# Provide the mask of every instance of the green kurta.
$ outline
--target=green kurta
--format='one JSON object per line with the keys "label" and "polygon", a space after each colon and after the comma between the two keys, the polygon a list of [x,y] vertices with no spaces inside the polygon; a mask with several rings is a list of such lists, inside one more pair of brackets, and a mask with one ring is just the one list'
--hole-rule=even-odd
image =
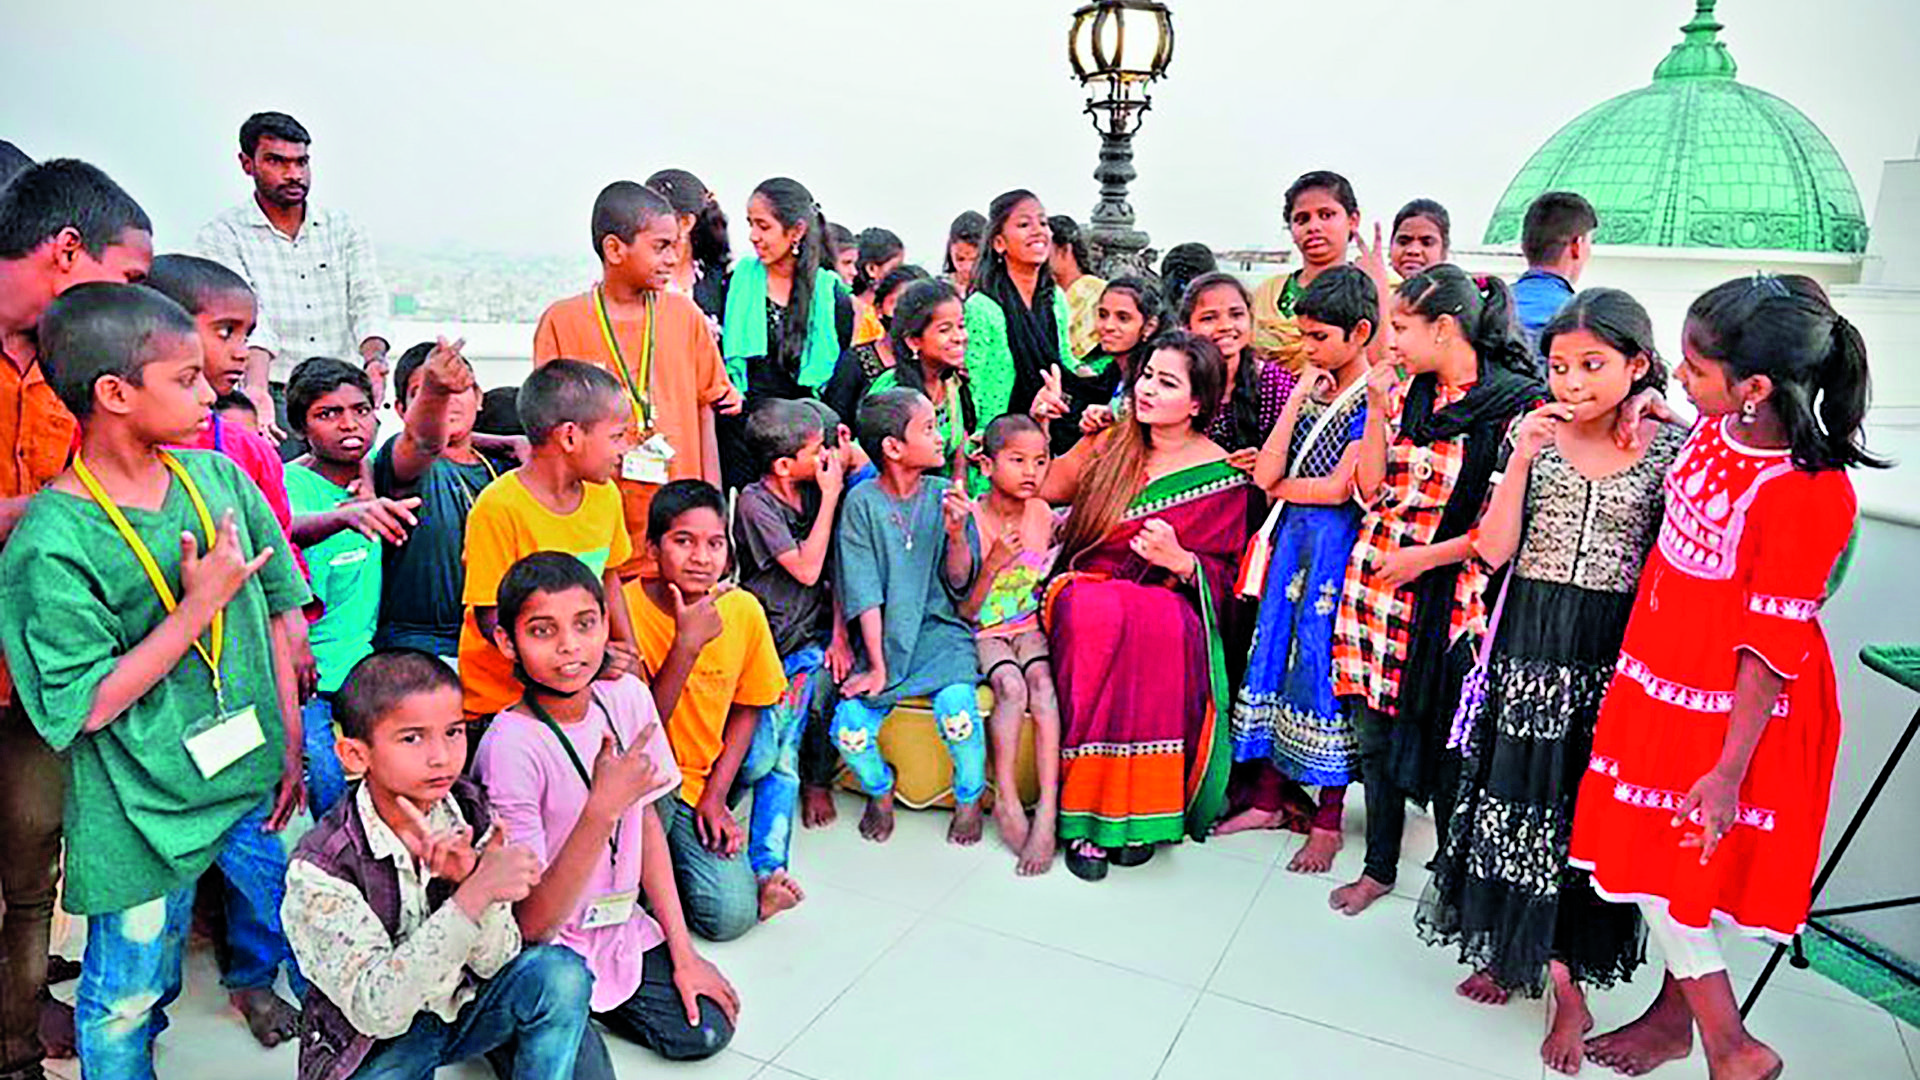
{"label": "green kurta", "polygon": [[[964,305],[965,322],[968,338],[966,353],[970,384],[980,423],[984,425],[1008,411],[1015,380],[1015,367],[1008,339],[1006,316],[996,301],[987,295],[976,293],[967,298]],[[1063,289],[1052,289],[1059,364],[1064,371],[1076,369],[1077,363],[1070,341],[1070,314]]]}
{"label": "green kurta", "polygon": [[[847,496],[837,536],[838,572],[836,578],[847,620],[856,624],[861,613],[882,607],[884,656],[889,684],[881,693],[864,700],[880,710],[890,709],[903,697],[930,695],[951,684],[979,682],[973,630],[957,611],[955,590],[949,588],[944,571],[947,541],[942,504],[948,480],[924,475],[915,497],[903,502],[895,499],[877,479],[860,484]],[[864,650],[856,646],[860,670],[866,669]]]}
{"label": "green kurta", "polygon": [[[268,616],[304,606],[310,597],[267,502],[239,467],[218,453],[174,450],[217,522],[231,508],[245,557],[271,545],[275,554],[227,606],[221,666],[227,712],[254,707],[265,742],[211,778],[203,778],[183,744],[190,726],[217,711],[209,671],[196,650],[188,653],[169,675],[120,716],[96,732],[81,730],[100,681],[166,617],[166,610],[129,545],[92,499],[49,489],[36,496],[0,555],[0,640],[23,707],[50,745],[66,757],[70,780],[65,807],[67,909],[82,916],[122,911],[190,884],[213,862],[223,835],[244,815],[272,793],[281,773],[285,735],[269,641]],[[159,511],[122,508],[130,524],[147,545],[177,598],[180,591],[180,536],[190,529],[205,552],[211,546],[184,487],[174,479]]]}

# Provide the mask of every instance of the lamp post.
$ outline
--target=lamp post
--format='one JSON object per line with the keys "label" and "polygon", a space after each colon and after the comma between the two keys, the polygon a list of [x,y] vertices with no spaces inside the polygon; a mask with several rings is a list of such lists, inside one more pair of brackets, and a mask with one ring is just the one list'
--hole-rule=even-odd
{"label": "lamp post", "polygon": [[1085,110],[1101,136],[1100,163],[1092,175],[1100,182],[1100,200],[1091,213],[1089,239],[1094,261],[1106,277],[1147,269],[1141,256],[1150,241],[1146,233],[1135,228],[1135,215],[1128,198],[1128,183],[1138,175],[1133,165],[1132,139],[1150,105],[1150,84],[1163,76],[1172,58],[1174,39],[1170,10],[1157,0],[1093,0],[1075,11],[1069,37],[1069,57],[1074,73],[1089,93]]}

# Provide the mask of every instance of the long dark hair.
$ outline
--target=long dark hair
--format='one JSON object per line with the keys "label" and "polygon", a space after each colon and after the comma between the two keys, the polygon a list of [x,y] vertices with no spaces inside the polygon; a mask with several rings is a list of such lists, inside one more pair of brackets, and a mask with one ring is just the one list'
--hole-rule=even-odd
{"label": "long dark hair", "polygon": [[1690,306],[1685,326],[1685,342],[1698,356],[1724,365],[1731,382],[1765,374],[1773,384],[1769,400],[1788,437],[1794,464],[1803,470],[1818,471],[1856,467],[1886,468],[1890,462],[1867,451],[1861,430],[1870,400],[1870,377],[1864,341],[1854,325],[1836,311],[1819,283],[1802,275],[1757,275],[1725,282],[1702,295]]}
{"label": "long dark hair", "polygon": [[792,286],[786,313],[781,325],[781,341],[776,345],[781,361],[796,364],[804,354],[809,330],[808,324],[817,277],[816,270],[822,267],[826,251],[827,222],[810,192],[795,179],[777,177],[761,182],[752,194],[765,199],[776,221],[789,231],[804,224],[805,228],[795,259]]}
{"label": "long dark hair", "polygon": [[875,286],[876,280],[867,273],[867,266],[882,264],[904,253],[904,244],[898,235],[887,229],[879,227],[870,227],[857,235],[856,274],[852,289],[855,295],[864,296]]}
{"label": "long dark hair", "polygon": [[1142,322],[1142,332],[1139,341],[1125,353],[1112,358],[1119,368],[1123,381],[1128,382],[1138,377],[1146,356],[1152,350],[1155,337],[1164,330],[1167,315],[1162,292],[1149,280],[1141,276],[1126,275],[1110,281],[1102,292],[1102,302],[1108,294],[1119,293],[1130,297],[1140,314]]}
{"label": "long dark hair", "polygon": [[[1258,360],[1250,341],[1242,350],[1238,360],[1231,389],[1230,408],[1236,439],[1244,445],[1258,445],[1265,435],[1260,429],[1258,390]],[[1244,282],[1227,271],[1215,271],[1196,278],[1190,283],[1180,302],[1178,321],[1182,330],[1188,330],[1199,300],[1204,294],[1217,288],[1228,287],[1237,291],[1251,314],[1252,297]]]}
{"label": "long dark hair", "polygon": [[[1147,426],[1140,421],[1138,407],[1133,407],[1122,421],[1097,437],[1102,441],[1082,477],[1061,535],[1060,566],[1068,566],[1074,556],[1098,543],[1119,521],[1126,506],[1146,481],[1145,465],[1150,444]],[[1153,351],[1164,349],[1181,353],[1186,359],[1190,393],[1199,407],[1192,420],[1193,430],[1204,432],[1225,391],[1225,363],[1217,347],[1209,338],[1184,331],[1172,331],[1153,340]],[[1130,382],[1128,392],[1130,400],[1134,391]]]}
{"label": "long dark hair", "polygon": [[946,243],[943,249],[943,272],[950,274],[957,272],[950,252],[955,243],[963,242],[971,244],[977,249],[984,247],[984,238],[986,234],[987,217],[974,210],[966,210],[957,215],[950,224]]}
{"label": "long dark hair", "polygon": [[1668,378],[1667,367],[1655,349],[1652,322],[1644,307],[1627,292],[1611,288],[1593,288],[1581,292],[1565,305],[1542,329],[1539,341],[1540,354],[1549,355],[1555,337],[1582,329],[1630,360],[1637,356],[1646,356],[1648,370],[1633,382],[1628,397],[1649,389],[1665,391]]}
{"label": "long dark hair", "polygon": [[[1004,230],[1015,210],[1026,201],[1039,202],[1037,196],[1027,189],[1016,189],[997,196],[990,204],[976,265],[971,279],[969,293],[989,292],[995,283],[1003,281],[1011,284],[1006,255],[993,249],[992,240]],[[1037,312],[1044,304],[1051,305],[1054,286],[1050,275],[1043,265],[1037,277],[1035,290],[1030,307]]]}
{"label": "long dark hair", "polygon": [[1496,276],[1477,280],[1452,263],[1440,263],[1429,267],[1403,282],[1397,289],[1397,297],[1415,313],[1432,322],[1444,315],[1453,317],[1475,352],[1483,371],[1496,366],[1537,380],[1539,367],[1516,331],[1511,293],[1505,282]]}
{"label": "long dark hair", "polygon": [[[949,283],[939,279],[925,279],[908,285],[897,303],[889,331],[895,361],[893,369],[898,386],[918,391],[932,399],[925,381],[925,373],[917,352],[908,343],[907,338],[922,336],[931,324],[935,311],[947,301],[960,302],[959,292]],[[965,431],[977,431],[977,409],[973,401],[966,367],[959,368],[960,384],[957,394]]]}

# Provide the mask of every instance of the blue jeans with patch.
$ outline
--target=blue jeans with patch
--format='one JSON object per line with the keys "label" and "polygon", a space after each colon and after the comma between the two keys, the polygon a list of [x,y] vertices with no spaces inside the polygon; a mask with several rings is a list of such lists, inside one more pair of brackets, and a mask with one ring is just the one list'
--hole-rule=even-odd
{"label": "blue jeans with patch", "polygon": [[[92,1080],[149,1080],[153,1075],[151,1043],[167,1024],[164,1010],[181,992],[183,954],[191,924],[195,884],[191,882],[166,895],[120,912],[90,916],[80,981],[75,1004],[78,1049],[84,1074]],[[231,968],[222,981],[230,990],[271,986],[279,964],[285,962],[297,995],[305,991],[282,930],[279,913],[288,859],[279,837],[263,830],[272,805],[269,799],[252,810],[228,831],[215,862],[228,880],[229,927],[234,946]]]}
{"label": "blue jeans with patch", "polygon": [[[956,802],[965,806],[977,802],[984,791],[986,750],[975,685],[969,682],[947,685],[931,697],[937,728],[953,761],[953,789]],[[855,697],[841,701],[835,711],[831,732],[833,740],[868,796],[885,795],[893,790],[894,773],[879,751],[879,733],[888,714]]]}
{"label": "blue jeans with patch", "polygon": [[780,700],[762,710],[750,747],[729,794],[729,805],[735,804],[751,787],[753,802],[749,824],[748,863],[759,880],[787,867],[800,783],[798,766],[801,738],[813,709],[814,699],[826,675],[824,648],[810,643],[782,660],[789,685]]}
{"label": "blue jeans with patch", "polygon": [[423,1009],[405,1035],[378,1043],[352,1075],[355,1080],[430,1080],[439,1068],[483,1056],[488,1057],[501,1080],[549,1080],[571,1076],[587,1030],[592,977],[580,956],[564,946],[530,945],[480,987],[452,1024]]}

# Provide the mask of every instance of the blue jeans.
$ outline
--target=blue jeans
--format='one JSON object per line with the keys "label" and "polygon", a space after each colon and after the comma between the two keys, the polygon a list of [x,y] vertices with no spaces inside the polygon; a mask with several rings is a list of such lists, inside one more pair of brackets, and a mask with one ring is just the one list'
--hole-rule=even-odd
{"label": "blue jeans", "polygon": [[[984,790],[986,749],[975,684],[955,683],[941,689],[931,698],[937,727],[953,761],[953,785],[956,802],[965,805],[977,802]],[[885,795],[893,790],[894,773],[879,751],[879,733],[888,714],[854,697],[839,702],[832,723],[832,738],[868,796]]]}
{"label": "blue jeans", "polygon": [[760,880],[788,866],[791,839],[800,783],[798,765],[802,735],[825,672],[825,649],[812,644],[800,648],[782,661],[789,685],[780,700],[764,709],[755,728],[753,739],[729,794],[729,805],[735,804],[750,786],[753,796],[747,852],[750,867]]}
{"label": "blue jeans", "polygon": [[477,996],[465,1006],[451,1025],[432,1012],[422,1011],[406,1034],[377,1044],[352,1076],[357,1080],[431,1080],[438,1068],[486,1055],[494,1062],[497,1075],[508,1080],[545,1080],[571,1076],[588,1025],[592,978],[580,956],[563,946],[530,945],[479,988]]}
{"label": "blue jeans", "polygon": [[677,885],[687,925],[692,932],[712,942],[737,939],[757,924],[759,917],[758,883],[746,859],[736,856],[730,858],[711,852],[701,843],[695,827],[695,810],[676,793],[651,804],[660,816],[667,835]]}
{"label": "blue jeans", "polygon": [[318,693],[303,707],[302,712],[307,795],[311,815],[316,822],[334,806],[345,792],[347,784],[335,747],[332,694]]}
{"label": "blue jeans", "polygon": [[[77,1039],[84,1074],[92,1080],[147,1080],[153,1076],[151,1043],[166,1026],[165,1009],[181,992],[183,954],[191,923],[194,882],[165,895],[121,912],[89,916],[83,968],[75,1003]],[[278,836],[263,831],[272,804],[268,800],[248,813],[226,835],[216,862],[233,887],[228,892],[230,934],[234,942],[233,966],[223,981],[231,990],[271,985],[279,963],[285,961],[297,995],[306,988],[294,967],[278,916],[288,858]],[[242,922],[263,935],[242,940]]]}

